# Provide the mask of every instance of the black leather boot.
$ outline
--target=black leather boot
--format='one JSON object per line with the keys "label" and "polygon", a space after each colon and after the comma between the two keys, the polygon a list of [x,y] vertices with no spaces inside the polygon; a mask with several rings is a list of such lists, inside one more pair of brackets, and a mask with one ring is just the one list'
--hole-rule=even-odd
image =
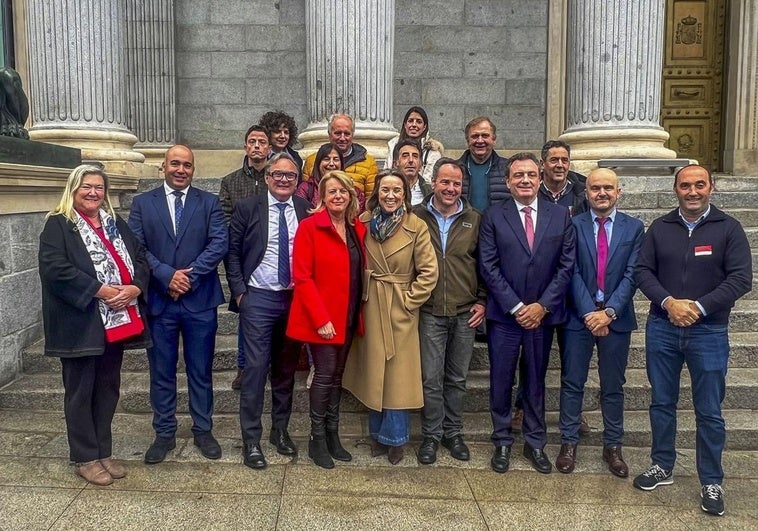
{"label": "black leather boot", "polygon": [[330,469],[334,468],[334,462],[327,447],[326,435],[325,431],[324,416],[317,414],[312,408],[310,412],[311,420],[311,432],[308,449],[309,456],[314,462],[318,466],[326,469]]}
{"label": "black leather boot", "polygon": [[337,388],[332,390],[330,401],[326,414],[326,438],[328,451],[331,457],[340,461],[348,462],[352,460],[352,456],[342,445],[340,440],[338,431],[339,427],[339,411],[341,395],[341,388]]}

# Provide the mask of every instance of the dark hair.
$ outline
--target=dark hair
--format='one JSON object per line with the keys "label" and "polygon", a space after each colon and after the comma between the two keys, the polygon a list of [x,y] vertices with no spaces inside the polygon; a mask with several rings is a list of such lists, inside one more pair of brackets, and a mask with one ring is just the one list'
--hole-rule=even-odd
{"label": "dark hair", "polygon": [[570,157],[571,150],[570,146],[565,142],[558,140],[548,140],[543,146],[541,152],[541,157],[544,162],[547,158],[549,150],[555,148],[562,148],[566,150]]}
{"label": "dark hair", "polygon": [[288,147],[291,147],[297,138],[298,129],[294,119],[286,113],[277,110],[268,112],[262,115],[259,121],[259,124],[267,128],[270,136],[279,130],[281,126],[285,126],[288,129],[290,137],[289,138]]}
{"label": "dark hair", "polygon": [[699,168],[707,172],[709,181],[711,187],[715,187],[715,178],[713,174],[706,168],[697,164],[688,164],[688,165],[681,167],[675,172],[674,179],[674,187],[675,189],[678,179],[681,172],[689,168]]}
{"label": "dark hair", "polygon": [[432,182],[436,181],[440,168],[445,165],[451,165],[455,167],[461,171],[464,181],[466,177],[466,172],[464,166],[460,164],[458,160],[452,158],[446,157],[442,157],[435,162],[432,173]]}
{"label": "dark hair", "polygon": [[319,183],[323,176],[320,173],[320,164],[331,152],[333,150],[337,152],[340,162],[340,166],[339,170],[344,170],[345,165],[343,155],[335,145],[331,143],[327,143],[320,146],[315,156],[314,165],[311,177],[315,183]]}
{"label": "dark hair", "polygon": [[374,188],[366,203],[366,207],[367,211],[372,211],[379,205],[378,195],[382,179],[389,176],[393,176],[402,180],[404,193],[403,203],[406,212],[411,212],[411,193],[409,184],[404,175],[400,172],[394,169],[385,169],[378,173],[375,178]]}
{"label": "dark hair", "polygon": [[288,152],[282,151],[271,156],[268,160],[264,168],[265,173],[268,174],[270,169],[273,165],[281,160],[287,160],[291,162],[296,169],[298,177],[297,181],[301,180],[300,179],[301,171],[298,164]]}
{"label": "dark hair", "polygon": [[505,173],[506,178],[510,177],[509,176],[510,170],[512,163],[518,161],[529,160],[533,161],[536,165],[539,172],[539,161],[533,153],[529,152],[520,152],[510,156],[506,164]]}
{"label": "dark hair", "polygon": [[269,141],[270,143],[270,133],[268,129],[264,126],[259,124],[255,124],[250,127],[245,134],[244,139],[244,143],[247,143],[248,137],[252,132],[256,131],[264,133]]}
{"label": "dark hair", "polygon": [[408,137],[405,130],[405,124],[413,112],[418,113],[423,120],[425,125],[425,129],[421,136],[422,139],[425,135],[429,133],[430,129],[430,125],[427,113],[422,107],[417,106],[413,106],[409,108],[405,115],[400,129],[399,140],[401,141]]}
{"label": "dark hair", "polygon": [[407,146],[412,146],[417,149],[420,157],[422,151],[421,147],[420,142],[416,139],[408,137],[404,139],[402,138],[397,142],[393,150],[393,161],[397,162],[399,154],[401,148]]}
{"label": "dark hair", "polygon": [[484,116],[477,116],[469,121],[466,125],[464,130],[466,139],[468,137],[470,129],[479,124],[485,122],[489,123],[492,130],[493,138],[496,138],[496,127],[494,123],[488,117]]}

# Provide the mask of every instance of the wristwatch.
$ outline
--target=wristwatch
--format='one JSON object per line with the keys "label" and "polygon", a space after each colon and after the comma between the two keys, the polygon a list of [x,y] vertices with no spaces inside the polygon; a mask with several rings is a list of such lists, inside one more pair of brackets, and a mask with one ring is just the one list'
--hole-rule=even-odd
{"label": "wristwatch", "polygon": [[610,307],[606,307],[604,311],[606,315],[612,319],[612,320],[616,320],[618,316],[614,308]]}

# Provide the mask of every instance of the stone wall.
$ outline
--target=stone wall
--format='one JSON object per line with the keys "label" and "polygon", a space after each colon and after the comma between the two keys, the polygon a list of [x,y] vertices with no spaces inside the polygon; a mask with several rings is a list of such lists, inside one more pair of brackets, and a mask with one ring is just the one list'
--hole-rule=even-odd
{"label": "stone wall", "polygon": [[37,264],[39,235],[44,224],[44,213],[19,214],[0,215],[0,266],[0,385],[14,379],[21,371],[21,350],[42,336],[42,329],[40,295],[40,284]]}
{"label": "stone wall", "polygon": [[[394,123],[398,128],[408,106],[420,103],[428,111],[434,134],[451,150],[466,147],[461,128],[472,117],[481,113],[491,116],[499,130],[498,146],[509,149],[538,148],[544,142],[547,40],[547,0],[396,0]],[[305,0],[176,0],[177,123],[179,140],[199,149],[228,149],[242,147],[242,133],[266,111],[279,108],[294,116],[301,130],[307,126],[305,64]]]}

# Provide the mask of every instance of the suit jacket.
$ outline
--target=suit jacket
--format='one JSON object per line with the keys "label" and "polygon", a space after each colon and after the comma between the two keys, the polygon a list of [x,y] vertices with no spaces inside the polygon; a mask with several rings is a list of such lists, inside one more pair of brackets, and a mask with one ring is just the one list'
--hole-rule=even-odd
{"label": "suit jacket", "polygon": [[150,289],[148,296],[148,312],[152,315],[159,315],[171,300],[168,294],[169,283],[177,269],[193,268],[189,275],[192,290],[178,299],[185,309],[197,312],[217,307],[224,299],[217,270],[218,265],[226,255],[228,248],[228,236],[224,216],[217,195],[192,187],[188,187],[179,233],[175,234],[169,211],[163,184],[157,188],[134,197],[128,222],[129,226],[146,249],[151,273]]}
{"label": "suit jacket", "polygon": [[[636,284],[633,275],[644,232],[644,226],[641,221],[617,211],[613,226],[607,259],[604,294],[606,307],[611,307],[616,311],[618,318],[610,323],[610,328],[617,332],[629,332],[638,328],[633,303],[633,297],[636,290]],[[573,217],[572,222],[576,229],[576,267],[573,274],[569,294],[569,319],[565,326],[576,331],[584,328],[583,315],[596,310],[595,301],[597,289],[597,249],[594,234],[594,216],[590,210]]]}
{"label": "suit jacket", "polygon": [[485,211],[481,222],[479,241],[480,272],[488,290],[486,317],[495,321],[506,322],[515,318],[509,312],[520,302],[527,304],[538,302],[549,310],[542,323],[546,325],[560,324],[566,320],[566,295],[574,268],[575,252],[575,232],[566,208],[539,199],[535,229],[534,250],[529,250],[525,232],[515,201],[511,198],[495,204]]}
{"label": "suit jacket", "polygon": [[[227,261],[226,275],[231,293],[229,307],[230,311],[238,311],[236,297],[246,292],[248,280],[252,274],[262,261],[268,242],[268,191],[256,196],[244,199],[237,203],[229,227],[229,253]],[[292,198],[298,222],[309,216],[308,210],[313,206],[306,200],[293,194]]]}

